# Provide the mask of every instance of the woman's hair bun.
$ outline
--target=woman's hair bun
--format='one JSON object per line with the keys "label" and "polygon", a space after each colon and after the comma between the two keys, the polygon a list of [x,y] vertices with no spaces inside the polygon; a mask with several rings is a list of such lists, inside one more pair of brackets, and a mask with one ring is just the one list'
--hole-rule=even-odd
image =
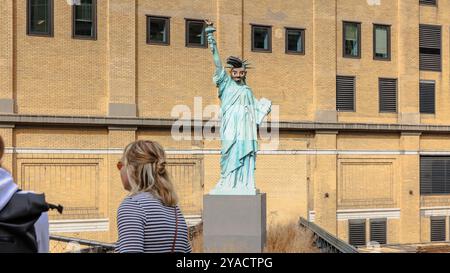
{"label": "woman's hair bun", "polygon": [[159,175],[163,175],[166,171],[166,161],[161,159],[156,161],[156,171]]}

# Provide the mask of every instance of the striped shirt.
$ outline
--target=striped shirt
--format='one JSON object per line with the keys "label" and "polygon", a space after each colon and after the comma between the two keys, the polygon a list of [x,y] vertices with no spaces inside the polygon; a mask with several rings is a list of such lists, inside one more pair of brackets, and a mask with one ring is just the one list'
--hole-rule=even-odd
{"label": "striped shirt", "polygon": [[[118,208],[118,240],[116,248],[116,252],[123,253],[133,252],[134,253],[152,253],[171,252],[175,233],[175,208],[166,206],[158,199],[149,193],[139,193],[132,196],[126,197]],[[185,220],[178,206],[176,206],[176,211],[178,215],[178,228],[177,237],[175,245],[175,252],[180,252],[187,253],[191,252],[191,247],[188,238],[188,228]]]}

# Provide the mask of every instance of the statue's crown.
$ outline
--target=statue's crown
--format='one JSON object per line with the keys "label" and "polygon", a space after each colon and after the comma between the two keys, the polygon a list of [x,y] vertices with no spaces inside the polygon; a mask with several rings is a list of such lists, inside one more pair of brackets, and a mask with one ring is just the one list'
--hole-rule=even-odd
{"label": "statue's crown", "polygon": [[231,56],[227,58],[228,69],[229,68],[241,68],[248,69],[250,64],[247,60],[243,60],[239,58],[234,56]]}

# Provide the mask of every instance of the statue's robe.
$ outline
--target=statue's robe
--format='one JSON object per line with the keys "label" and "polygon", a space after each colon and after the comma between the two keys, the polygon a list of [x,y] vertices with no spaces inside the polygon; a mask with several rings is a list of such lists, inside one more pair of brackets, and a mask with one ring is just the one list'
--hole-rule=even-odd
{"label": "statue's robe", "polygon": [[218,88],[218,96],[221,101],[221,126],[220,130],[221,142],[221,177],[219,182],[216,187],[212,192],[214,194],[256,194],[254,174],[256,159],[256,154],[258,149],[257,138],[257,124],[259,124],[267,113],[264,109],[264,103],[260,103],[254,96],[250,87],[244,84],[241,85],[237,83],[226,73],[225,69],[221,69],[214,75],[213,79]]}

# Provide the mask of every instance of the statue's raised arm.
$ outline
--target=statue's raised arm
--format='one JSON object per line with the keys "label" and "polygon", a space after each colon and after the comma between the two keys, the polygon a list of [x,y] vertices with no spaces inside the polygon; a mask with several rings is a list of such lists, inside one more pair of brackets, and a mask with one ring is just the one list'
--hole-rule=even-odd
{"label": "statue's raised arm", "polygon": [[222,69],[223,69],[221,60],[218,52],[217,43],[214,36],[214,32],[216,32],[216,30],[214,26],[213,27],[213,22],[206,18],[205,22],[207,26],[205,30],[207,34],[207,39],[213,54],[213,58],[216,69],[216,73],[219,74]]}

